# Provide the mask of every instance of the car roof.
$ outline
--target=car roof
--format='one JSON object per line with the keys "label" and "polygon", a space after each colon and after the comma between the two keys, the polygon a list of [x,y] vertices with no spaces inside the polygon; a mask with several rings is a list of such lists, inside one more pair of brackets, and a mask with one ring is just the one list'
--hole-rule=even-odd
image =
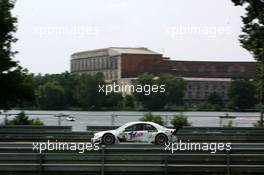
{"label": "car roof", "polygon": [[153,122],[141,121],[137,121],[135,122],[129,122],[125,124],[157,124]]}
{"label": "car roof", "polygon": [[123,126],[126,125],[126,126],[134,124],[150,124],[156,127],[157,127],[161,128],[162,126],[158,124],[153,122],[143,121],[137,121],[135,122],[129,122],[123,125]]}

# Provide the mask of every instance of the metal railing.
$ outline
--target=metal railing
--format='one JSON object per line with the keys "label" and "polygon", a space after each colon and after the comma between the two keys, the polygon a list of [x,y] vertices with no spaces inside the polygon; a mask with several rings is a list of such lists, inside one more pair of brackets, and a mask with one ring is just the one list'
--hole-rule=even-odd
{"label": "metal railing", "polygon": [[0,132],[7,132],[11,131],[22,132],[28,132],[26,131],[35,132],[47,132],[45,131],[53,132],[51,131],[56,132],[60,131],[61,132],[68,131],[72,131],[72,126],[44,126],[38,125],[40,126],[34,125],[4,125],[0,126]]}
{"label": "metal railing", "polygon": [[238,144],[234,145],[231,151],[219,152],[214,154],[204,151],[176,151],[172,154],[164,149],[163,147],[142,145],[139,144],[135,145],[127,145],[103,147],[98,151],[91,151],[81,154],[74,152],[48,152],[40,154],[30,151],[22,153],[15,153],[11,150],[3,152],[0,146],[0,171],[5,172],[19,172],[23,171],[32,172],[85,172],[99,174],[103,175],[108,174],[122,173],[137,174],[141,173],[148,174],[173,174],[177,173],[184,174],[191,174],[196,173],[209,174],[220,173],[229,175],[234,174],[264,174],[264,144],[252,144],[242,145]]}
{"label": "metal railing", "polygon": [[[93,136],[94,132],[105,130],[115,129],[117,127],[109,126],[87,126],[88,131],[82,132],[70,131],[71,128],[67,126],[56,127],[46,126],[0,126],[0,141],[30,141],[45,140],[49,139],[52,140],[85,141],[89,141]],[[182,140],[203,141],[218,141],[241,142],[264,142],[264,128],[250,127],[214,127],[185,127],[180,129],[178,133],[178,138]]]}

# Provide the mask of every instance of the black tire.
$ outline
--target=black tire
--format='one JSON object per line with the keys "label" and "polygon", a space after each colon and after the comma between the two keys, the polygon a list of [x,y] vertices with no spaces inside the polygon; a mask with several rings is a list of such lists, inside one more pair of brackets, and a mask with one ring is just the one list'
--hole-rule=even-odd
{"label": "black tire", "polygon": [[113,134],[109,133],[105,134],[104,134],[102,138],[102,144],[105,145],[111,145],[115,143],[115,138]]}
{"label": "black tire", "polygon": [[168,137],[164,134],[158,134],[155,138],[155,144],[159,145],[163,145],[167,143],[168,143]]}

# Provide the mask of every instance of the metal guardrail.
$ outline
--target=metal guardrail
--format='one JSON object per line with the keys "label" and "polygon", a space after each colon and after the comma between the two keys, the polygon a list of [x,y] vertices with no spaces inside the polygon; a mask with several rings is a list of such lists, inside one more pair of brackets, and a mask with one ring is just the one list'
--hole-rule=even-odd
{"label": "metal guardrail", "polygon": [[[178,133],[177,134],[178,138],[182,140],[203,141],[203,140],[208,141],[219,141],[240,142],[264,142],[264,128],[258,127],[185,127],[181,129],[180,129]],[[87,126],[87,131],[92,133],[104,130],[110,130],[115,129],[118,127],[112,126]]]}
{"label": "metal guardrail", "polygon": [[[260,132],[264,133],[264,128],[262,127],[183,127],[183,128],[178,131],[181,132],[217,132],[222,132],[220,133],[226,132],[230,133],[231,132]],[[106,130],[116,129],[121,126],[87,126],[86,129],[88,131],[92,131],[94,132]],[[174,128],[172,127],[167,127],[170,128]]]}
{"label": "metal guardrail", "polygon": [[[178,134],[178,138],[182,140],[201,141],[214,141],[237,142],[264,142],[264,128],[236,127],[237,128],[219,127],[185,127],[179,130]],[[64,127],[54,127],[50,131],[48,126],[45,130],[41,126],[39,130],[37,127],[29,127],[29,129],[22,129],[20,130],[15,127],[12,130],[12,127],[4,131],[0,128],[0,141],[40,141],[50,139],[50,140],[83,141],[87,141],[92,138],[95,131],[107,130],[117,128],[110,126],[88,126],[89,131],[85,132],[78,132],[66,131],[70,128]]]}
{"label": "metal guardrail", "polygon": [[57,132],[72,131],[72,126],[42,126],[26,125],[4,125],[0,126],[0,132],[7,132],[12,131],[21,132],[25,132],[29,131],[34,132],[43,132],[50,131]]}
{"label": "metal guardrail", "polygon": [[[28,172],[84,172],[104,175],[105,174],[138,174],[142,173],[147,174],[173,174],[177,173],[184,174],[192,174],[196,173],[205,174],[225,174],[229,175],[234,174],[264,174],[264,144],[251,144],[245,145],[236,144],[231,151],[223,152],[218,152],[214,154],[202,151],[176,151],[172,154],[161,147],[151,145],[129,144],[127,145],[123,145],[104,147],[98,151],[91,151],[81,154],[73,152],[48,152],[40,154],[32,152],[22,153],[15,153],[11,150],[8,152],[0,153],[0,172],[19,172],[23,171]],[[0,150],[2,150],[1,145]]]}
{"label": "metal guardrail", "polygon": [[51,140],[56,140],[65,141],[63,140],[70,141],[85,141],[89,140],[93,137],[93,133],[86,132],[82,132],[62,131],[53,131],[48,131],[44,132],[40,131],[23,131],[18,132],[14,131],[10,131],[4,132],[5,131],[0,131],[0,141],[44,141],[48,139]]}
{"label": "metal guardrail", "polygon": [[[27,133],[23,132],[17,133],[5,133],[7,132],[1,133],[0,131],[0,141],[4,142],[11,141],[15,142],[16,141],[44,141],[49,140],[54,141],[52,140],[67,141],[89,141],[93,137],[93,133],[85,132],[63,132],[65,133],[60,132],[58,133],[54,132],[36,133],[29,132]],[[231,134],[217,134],[213,133],[201,134],[195,133],[197,134],[179,134],[177,135],[180,140],[188,141],[197,141],[195,142],[204,141],[213,141],[220,142],[218,141],[227,142],[260,142],[264,143],[264,135],[251,135],[235,134],[229,135]]]}
{"label": "metal guardrail", "polygon": [[[29,113],[31,112],[25,114],[28,116],[46,116],[57,117],[58,121],[58,127],[59,125],[60,127],[62,118],[66,118],[68,116],[76,117],[79,116],[84,116],[88,117],[90,116],[103,117],[107,117],[106,121],[107,120],[110,119],[110,125],[115,126],[117,118],[128,117],[142,117],[146,112],[142,112],[142,114],[121,114],[117,113],[105,114],[94,113],[90,114],[69,112],[61,113],[62,112],[46,113]],[[185,114],[189,117],[196,117],[215,118],[220,119],[219,124],[220,126],[224,125],[223,123],[225,119],[232,119],[232,120],[236,118],[248,118],[246,119],[255,118],[256,120],[260,117],[259,116],[251,115],[243,115],[233,116],[232,113],[226,113],[225,116],[218,116],[222,114],[212,114],[208,113],[210,114]],[[170,119],[174,116],[180,112],[174,112],[176,113],[167,114],[157,114],[163,117],[166,126],[169,126]],[[5,113],[1,114],[0,112],[0,118],[3,117],[6,119],[11,116],[15,116],[19,114],[17,113]]]}

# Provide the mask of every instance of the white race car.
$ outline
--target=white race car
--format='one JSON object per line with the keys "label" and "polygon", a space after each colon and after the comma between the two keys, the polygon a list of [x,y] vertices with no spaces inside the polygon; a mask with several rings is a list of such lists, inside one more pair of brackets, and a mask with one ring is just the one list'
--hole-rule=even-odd
{"label": "white race car", "polygon": [[99,142],[105,145],[110,145],[115,143],[128,142],[137,142],[154,143],[160,145],[162,145],[170,141],[171,142],[175,142],[177,139],[176,134],[179,128],[179,127],[175,129],[169,129],[158,124],[151,122],[130,122],[114,130],[103,131],[95,133],[93,139],[92,137],[92,142]]}

